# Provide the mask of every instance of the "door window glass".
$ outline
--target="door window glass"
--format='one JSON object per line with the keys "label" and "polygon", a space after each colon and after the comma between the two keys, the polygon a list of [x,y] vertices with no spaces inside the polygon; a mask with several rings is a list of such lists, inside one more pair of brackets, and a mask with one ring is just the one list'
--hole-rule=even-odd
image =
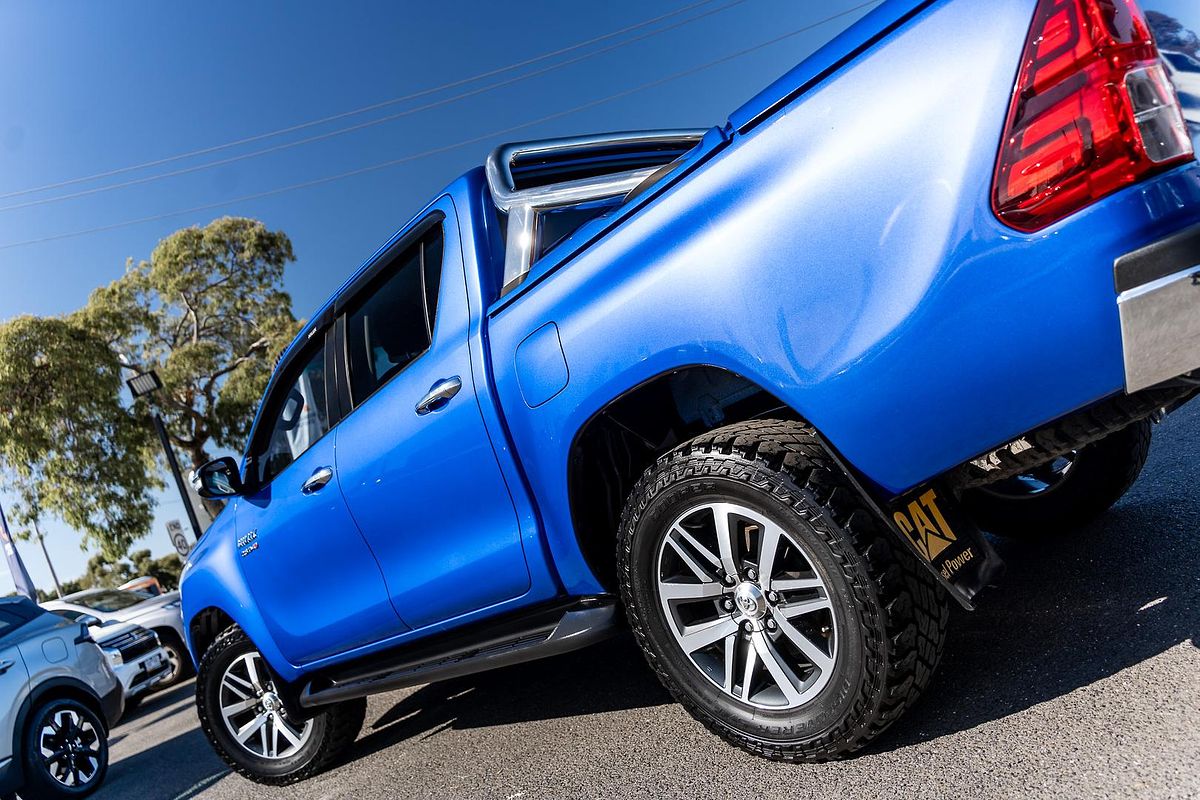
{"label": "door window glass", "polygon": [[435,318],[442,259],[442,236],[440,228],[396,257],[376,282],[346,316],[345,335],[352,401],[357,405],[429,348]]}
{"label": "door window glass", "polygon": [[286,468],[329,430],[325,374],[325,354],[323,348],[318,348],[307,360],[296,377],[276,389],[270,433],[258,458],[261,484],[265,485]]}

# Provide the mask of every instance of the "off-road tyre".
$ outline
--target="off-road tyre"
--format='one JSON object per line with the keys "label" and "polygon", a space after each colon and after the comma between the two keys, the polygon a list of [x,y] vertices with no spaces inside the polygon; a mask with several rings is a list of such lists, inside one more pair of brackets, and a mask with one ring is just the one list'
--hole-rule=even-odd
{"label": "off-road tyre", "polygon": [[969,490],[963,493],[963,507],[981,529],[994,534],[1015,539],[1031,539],[1063,534],[1077,529],[1100,516],[1119,500],[1137,479],[1147,459],[1152,436],[1152,422],[1144,418],[1079,449],[1073,456],[1073,461],[1058,483],[1038,493],[1024,496],[1001,492],[1002,482]]}
{"label": "off-road tyre", "polygon": [[227,731],[219,710],[220,683],[227,667],[238,657],[256,650],[255,646],[239,627],[231,626],[220,634],[204,653],[197,670],[196,693],[197,710],[202,729],[216,752],[231,769],[252,781],[268,785],[287,785],[307,779],[325,770],[353,743],[361,729],[365,718],[366,700],[353,700],[333,705],[314,718],[312,735],[299,752],[285,759],[270,760],[259,757],[239,745]]}
{"label": "off-road tyre", "polygon": [[[632,630],[650,666],[673,697],[712,732],[752,754],[780,761],[825,761],[843,757],[865,746],[896,720],[915,702],[929,682],[941,655],[949,613],[946,595],[930,575],[894,538],[824,449],[813,430],[795,421],[758,420],[717,429],[685,443],[658,459],[634,486],[621,518],[617,557],[620,588]],[[822,573],[840,616],[834,678],[812,700],[790,711],[770,713],[740,703],[701,676],[673,639],[655,593],[655,552],[676,512],[708,497],[731,498],[772,518],[812,552],[814,569]]]}

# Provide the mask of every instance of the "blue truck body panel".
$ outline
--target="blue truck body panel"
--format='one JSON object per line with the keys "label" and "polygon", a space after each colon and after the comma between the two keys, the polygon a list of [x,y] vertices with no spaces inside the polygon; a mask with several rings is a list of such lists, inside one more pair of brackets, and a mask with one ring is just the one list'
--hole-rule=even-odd
{"label": "blue truck body panel", "polygon": [[[502,240],[481,167],[463,176],[363,266],[366,270],[434,209],[445,215],[447,251],[434,347],[350,415],[282,475],[298,485],[318,462],[335,461],[339,479],[323,510],[348,549],[323,561],[318,545],[295,544],[241,558],[238,540],[255,524],[263,551],[287,520],[247,522],[256,498],[235,499],[192,553],[184,582],[185,617],[218,607],[245,630],[285,679],[562,595],[606,592],[581,552],[572,517],[567,471],[576,435],[614,400],[659,376],[696,365],[721,368],[767,389],[812,424],[854,470],[882,494],[897,495],[1041,425],[1124,390],[1123,350],[1113,280],[1114,259],[1200,220],[1200,167],[1193,161],[1112,195],[1035,234],[1020,233],[998,222],[988,201],[997,150],[1035,0],[888,1],[716,127],[652,190],[611,215],[589,222],[537,264],[517,289],[497,300]],[[413,417],[412,405],[436,380],[459,375],[465,387],[448,412]],[[254,557],[273,559],[279,579],[254,578]]]}

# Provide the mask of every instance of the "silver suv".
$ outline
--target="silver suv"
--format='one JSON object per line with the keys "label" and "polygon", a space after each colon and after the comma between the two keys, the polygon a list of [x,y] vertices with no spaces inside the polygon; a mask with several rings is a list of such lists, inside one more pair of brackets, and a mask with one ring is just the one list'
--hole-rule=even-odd
{"label": "silver suv", "polygon": [[107,732],[123,712],[124,690],[102,652],[84,626],[46,612],[26,598],[0,597],[0,797],[17,792],[28,798],[73,798],[87,795],[102,783],[108,764]]}

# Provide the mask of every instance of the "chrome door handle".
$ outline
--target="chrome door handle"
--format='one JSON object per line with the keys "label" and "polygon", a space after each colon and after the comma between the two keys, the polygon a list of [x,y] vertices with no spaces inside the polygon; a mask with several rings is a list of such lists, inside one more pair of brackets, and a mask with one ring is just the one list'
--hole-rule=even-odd
{"label": "chrome door handle", "polygon": [[12,660],[5,659],[5,660],[0,661],[0,675],[5,673],[16,663]]}
{"label": "chrome door handle", "polygon": [[315,493],[329,483],[333,476],[333,472],[332,468],[328,466],[317,468],[308,479],[302,484],[302,493],[307,495]]}
{"label": "chrome door handle", "polygon": [[443,406],[461,390],[462,383],[458,375],[437,381],[425,396],[415,405],[415,410],[418,415],[424,415],[437,410]]}

